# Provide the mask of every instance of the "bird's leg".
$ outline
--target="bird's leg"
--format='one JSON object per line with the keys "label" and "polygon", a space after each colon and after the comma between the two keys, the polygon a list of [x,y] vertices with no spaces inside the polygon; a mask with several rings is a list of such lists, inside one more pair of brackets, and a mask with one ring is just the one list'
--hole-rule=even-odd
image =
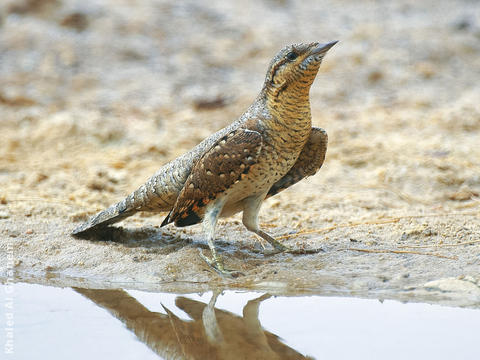
{"label": "bird's leg", "polygon": [[252,345],[254,344],[258,349],[270,349],[267,337],[259,319],[259,307],[262,302],[273,296],[269,294],[265,294],[260,297],[249,301],[243,308],[243,319],[245,326],[247,337]]}
{"label": "bird's leg", "polygon": [[265,240],[270,244],[277,250],[275,253],[281,252],[285,252],[295,254],[308,254],[317,253],[324,250],[320,249],[313,249],[309,250],[305,249],[293,249],[284,245],[276,240],[271,236],[265,232],[260,229],[258,225],[258,214],[262,203],[265,197],[265,193],[261,196],[258,196],[247,199],[244,203],[244,208],[242,221],[245,226],[248,230],[253,232]]}
{"label": "bird's leg", "polygon": [[222,291],[214,290],[212,297],[208,305],[203,310],[202,315],[202,319],[204,330],[210,344],[215,345],[221,344],[224,340],[221,328],[219,326],[216,316],[215,309],[215,305],[218,297]]}
{"label": "bird's leg", "polygon": [[203,222],[203,227],[212,256],[212,258],[208,258],[200,252],[200,255],[204,261],[212,267],[216,271],[223,275],[234,276],[241,274],[237,271],[226,270],[224,266],[223,260],[217,252],[214,244],[215,234],[216,225],[220,214],[222,210],[225,203],[225,199],[219,199],[207,208]]}
{"label": "bird's leg", "polygon": [[265,197],[265,193],[260,196],[257,196],[249,198],[244,201],[244,205],[243,216],[242,220],[244,225],[248,230],[253,232],[259,236],[273,246],[279,252],[289,251],[290,249],[276,240],[271,236],[260,229],[258,225],[258,215],[262,202]]}
{"label": "bird's leg", "polygon": [[224,202],[218,201],[207,209],[203,222],[203,229],[212,255],[212,259],[205,257],[202,253],[201,255],[204,260],[219,271],[222,272],[224,271],[224,267],[222,258],[218,255],[214,244],[215,232],[217,221],[224,204]]}

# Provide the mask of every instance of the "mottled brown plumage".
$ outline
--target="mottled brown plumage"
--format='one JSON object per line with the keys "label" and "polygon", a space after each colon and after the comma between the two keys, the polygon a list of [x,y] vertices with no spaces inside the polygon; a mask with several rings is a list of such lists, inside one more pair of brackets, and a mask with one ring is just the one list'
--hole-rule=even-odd
{"label": "mottled brown plumage", "polygon": [[214,243],[215,228],[219,216],[226,217],[243,210],[243,222],[247,229],[257,234],[277,249],[282,251],[289,250],[259,228],[257,219],[261,204],[265,199],[287,188],[307,176],[313,175],[321,166],[325,157],[327,142],[326,132],[319,128],[312,128],[309,95],[309,91],[325,54],[336,42],[326,44],[297,44],[285,47],[275,56],[270,64],[263,88],[254,102],[241,117],[230,125],[207,138],[189,152],[165,165],[142,186],[122,201],[101,212],[74,230],[73,234],[78,236],[93,232],[100,227],[114,223],[139,211],[170,211],[162,225],[173,222],[178,226],[185,226],[203,222],[204,230],[213,256],[212,265],[221,272],[225,272],[221,258],[217,255]]}
{"label": "mottled brown plumage", "polygon": [[267,197],[273,196],[303,179],[303,178],[314,175],[322,165],[325,159],[328,142],[328,137],[326,131],[320,128],[313,127],[309,138],[293,167],[289,170],[287,174],[285,175],[273,185],[268,192]]}
{"label": "mottled brown plumage", "polygon": [[250,169],[256,162],[262,146],[262,136],[257,132],[244,129],[236,129],[223,137],[208,151],[204,154],[194,166],[173,208],[162,224],[162,226],[172,222],[177,226],[186,226],[195,224],[202,221],[205,206],[247,175]]}

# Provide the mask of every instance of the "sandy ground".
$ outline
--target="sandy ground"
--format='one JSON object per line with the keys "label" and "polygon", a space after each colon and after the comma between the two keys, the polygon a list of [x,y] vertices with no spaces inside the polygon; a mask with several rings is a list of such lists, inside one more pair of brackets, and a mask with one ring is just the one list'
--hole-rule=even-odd
{"label": "sandy ground", "polygon": [[[214,287],[261,289],[282,294],[310,293],[354,295],[479,307],[480,294],[480,1],[340,1],[302,2],[284,0],[210,1],[124,1],[8,0],[0,3],[0,277],[66,286],[125,287],[150,290],[201,291]],[[242,271],[244,276],[225,280],[207,267],[197,253],[208,250],[199,225],[185,229],[159,228],[163,215],[140,214],[121,223],[107,241],[76,240],[68,234],[76,225],[137,188],[165,162],[187,151],[205,137],[234,120],[250,104],[261,87],[269,59],[286,43],[341,40],[328,54],[311,92],[313,123],[328,130],[330,140],[326,162],[318,174],[265,202],[260,219],[268,231],[292,247],[321,248],[325,251],[304,257],[285,254],[263,256],[254,236],[245,231],[238,216],[220,223],[217,242],[228,267]]]}

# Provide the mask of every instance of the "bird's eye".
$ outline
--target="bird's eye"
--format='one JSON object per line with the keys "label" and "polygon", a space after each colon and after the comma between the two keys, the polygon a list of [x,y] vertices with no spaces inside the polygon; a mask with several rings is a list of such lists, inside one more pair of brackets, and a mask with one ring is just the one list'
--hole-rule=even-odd
{"label": "bird's eye", "polygon": [[298,56],[298,54],[296,52],[292,51],[290,52],[286,55],[286,59],[290,61],[294,61]]}

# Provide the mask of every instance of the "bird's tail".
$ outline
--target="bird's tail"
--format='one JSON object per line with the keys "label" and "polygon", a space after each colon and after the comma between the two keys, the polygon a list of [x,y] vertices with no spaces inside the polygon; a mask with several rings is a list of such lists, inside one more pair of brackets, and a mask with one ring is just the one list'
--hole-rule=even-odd
{"label": "bird's tail", "polygon": [[170,211],[175,203],[179,193],[183,186],[191,168],[191,158],[184,160],[180,157],[175,161],[170,162],[165,165],[145,183],[136,190],[121,201],[100,212],[73,230],[72,235],[81,235],[91,230],[106,226],[120,221],[134,214],[139,211],[151,211],[155,212]]}
{"label": "bird's tail", "polygon": [[96,214],[84,223],[77,227],[72,231],[72,235],[81,235],[97,228],[106,226],[120,221],[134,214],[138,211],[144,210],[147,196],[146,191],[146,184],[136,190],[121,201]]}

